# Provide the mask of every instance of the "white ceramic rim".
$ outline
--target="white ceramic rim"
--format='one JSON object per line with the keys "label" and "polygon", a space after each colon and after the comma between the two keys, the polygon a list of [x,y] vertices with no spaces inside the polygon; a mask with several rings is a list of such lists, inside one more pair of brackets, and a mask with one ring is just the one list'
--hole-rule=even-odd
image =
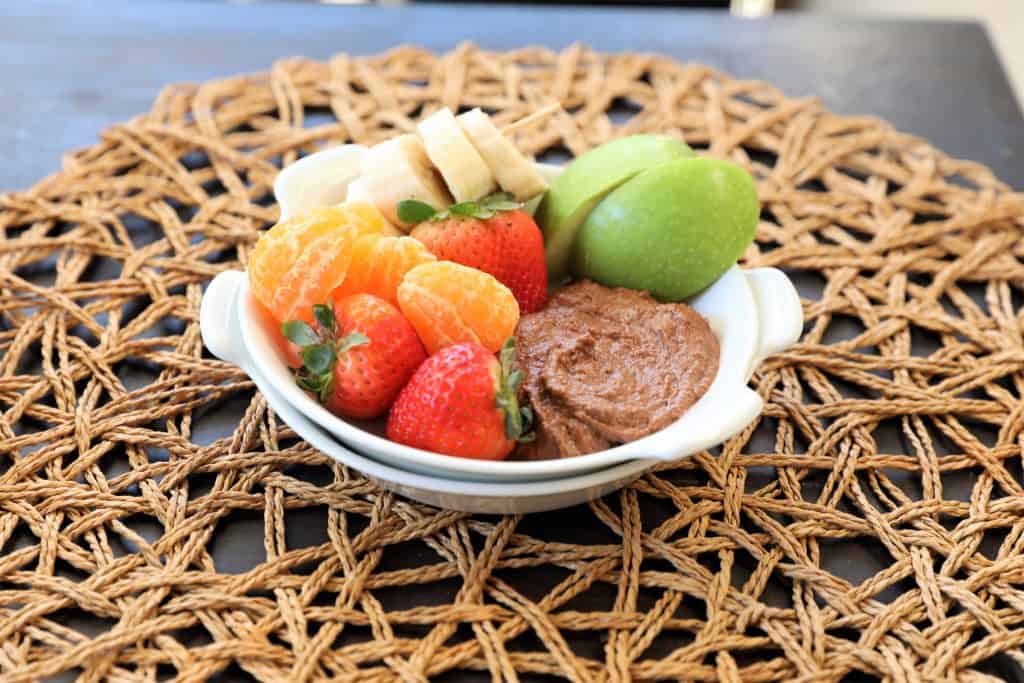
{"label": "white ceramic rim", "polygon": [[[708,391],[678,420],[668,427],[641,439],[599,452],[565,459],[536,461],[490,461],[456,458],[406,446],[369,432],[333,414],[296,385],[280,351],[261,323],[256,303],[246,281],[239,283],[238,308],[241,341],[252,364],[290,404],[344,443],[376,458],[385,459],[412,471],[435,472],[472,478],[503,475],[520,478],[546,478],[599,469],[627,460],[640,459],[673,460],[722,442],[748,424],[762,409],[761,398],[746,385],[747,376],[757,361],[757,333],[718,335],[721,343],[720,369]],[[713,318],[709,320],[717,335],[722,327],[743,320],[752,321],[756,331],[757,308],[740,269],[734,269],[722,277],[734,280],[730,292],[732,321]],[[721,291],[710,290],[701,296],[722,296]],[[744,301],[737,301],[737,291],[743,295]]]}

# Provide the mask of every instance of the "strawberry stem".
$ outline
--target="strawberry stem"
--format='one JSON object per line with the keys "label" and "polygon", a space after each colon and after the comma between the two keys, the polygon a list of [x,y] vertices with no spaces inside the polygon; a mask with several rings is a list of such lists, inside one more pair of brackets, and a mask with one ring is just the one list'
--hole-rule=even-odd
{"label": "strawberry stem", "polygon": [[518,390],[523,378],[523,372],[516,367],[515,338],[511,336],[503,345],[499,353],[500,371],[499,386],[496,397],[496,405],[505,415],[505,435],[509,439],[521,442],[529,442],[535,438],[535,434],[531,431],[533,420],[533,414],[530,406],[520,406],[518,399]]}
{"label": "strawberry stem", "polygon": [[357,331],[338,339],[337,334],[336,319],[332,304],[327,304],[314,304],[312,308],[315,327],[301,320],[294,320],[283,322],[281,330],[284,337],[299,347],[303,365],[294,371],[296,382],[300,388],[316,394],[322,404],[331,397],[334,387],[334,368],[338,358],[353,348],[370,343],[369,337]]}

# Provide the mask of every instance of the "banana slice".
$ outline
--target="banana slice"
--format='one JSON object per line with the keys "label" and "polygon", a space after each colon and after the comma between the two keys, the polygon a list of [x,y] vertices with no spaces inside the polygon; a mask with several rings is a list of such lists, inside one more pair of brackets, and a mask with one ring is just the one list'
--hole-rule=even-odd
{"label": "banana slice", "polygon": [[447,207],[453,202],[451,197],[430,161],[419,137],[413,134],[405,134],[374,146],[367,151],[362,160],[362,171],[357,190],[363,197],[376,205],[390,222],[402,228],[410,227],[398,220],[397,205],[401,200],[414,199],[425,202],[439,210]]}
{"label": "banana slice", "polygon": [[450,110],[443,109],[436,112],[419,123],[418,127],[427,154],[442,175],[452,195],[457,202],[477,200],[493,192],[496,188],[496,181],[491,169],[468,138]]}
{"label": "banana slice", "polygon": [[505,137],[493,123],[485,112],[477,108],[457,116],[457,120],[463,131],[473,144],[496,178],[501,189],[513,194],[517,201],[525,201],[547,190],[547,184],[536,169],[532,161],[522,154],[509,139]]}

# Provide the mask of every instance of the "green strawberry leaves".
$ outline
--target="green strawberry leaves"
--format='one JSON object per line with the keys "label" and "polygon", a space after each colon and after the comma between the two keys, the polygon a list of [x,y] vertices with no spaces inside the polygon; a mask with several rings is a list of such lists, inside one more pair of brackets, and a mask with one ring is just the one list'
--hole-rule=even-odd
{"label": "green strawberry leaves", "polygon": [[310,325],[303,321],[295,320],[284,322],[282,328],[282,333],[285,338],[301,347],[317,343],[318,338],[316,333]]}
{"label": "green strawberry leaves", "polygon": [[437,221],[455,217],[474,218],[484,220],[491,218],[498,212],[516,210],[522,208],[522,204],[515,201],[512,195],[506,192],[497,192],[478,201],[467,201],[454,204],[439,212],[428,204],[417,200],[404,200],[398,203],[397,212],[399,219],[403,222],[409,224],[416,224],[428,221]]}
{"label": "green strawberry leaves", "polygon": [[320,343],[307,346],[302,349],[301,356],[304,364],[304,368],[312,375],[320,375],[330,371],[336,358],[333,346],[328,343]]}
{"label": "green strawberry leaves", "polygon": [[335,317],[332,305],[314,304],[312,307],[314,318],[318,326],[324,330],[330,330],[333,334],[335,327]]}
{"label": "green strawberry leaves", "polygon": [[291,320],[283,323],[281,329],[282,335],[301,349],[300,355],[303,365],[295,371],[296,382],[300,388],[316,394],[321,403],[327,402],[334,389],[334,367],[338,358],[349,350],[358,346],[370,343],[370,339],[362,332],[352,332],[338,340],[335,314],[331,304],[315,304],[312,308],[316,328],[301,320]]}
{"label": "green strawberry leaves", "polygon": [[[333,391],[334,385],[334,377],[333,372],[329,369],[319,373],[315,373],[308,369],[308,365],[296,372],[296,382],[300,388],[315,393],[321,403],[325,403],[330,397]],[[306,355],[304,351],[303,356],[304,364]],[[333,362],[328,367],[333,366]]]}
{"label": "green strawberry leaves", "polygon": [[480,206],[475,202],[468,201],[451,205],[447,210],[439,213],[436,218],[436,221],[450,216],[471,217],[475,217]]}
{"label": "green strawberry leaves", "polygon": [[364,334],[360,332],[352,332],[338,341],[337,350],[339,356],[351,349],[358,346],[370,343],[370,339]]}
{"label": "green strawberry leaves", "polygon": [[505,421],[505,435],[509,439],[524,443],[532,441],[535,437],[535,433],[531,431],[533,423],[533,414],[530,406],[519,406],[518,390],[524,377],[522,371],[516,367],[515,338],[511,336],[503,345],[499,353],[500,373],[499,385],[495,400],[497,407],[504,413]]}
{"label": "green strawberry leaves", "polygon": [[523,207],[522,203],[515,201],[512,193],[502,192],[497,192],[483,199],[479,205],[482,210],[495,212],[517,210]]}
{"label": "green strawberry leaves", "polygon": [[403,200],[398,203],[397,208],[397,214],[400,221],[407,224],[418,224],[433,219],[437,213],[435,209],[427,203],[416,200]]}
{"label": "green strawberry leaves", "polygon": [[462,202],[452,205],[445,211],[439,213],[434,220],[439,220],[453,216],[469,217],[485,220],[493,217],[497,212],[515,210],[522,208],[522,204],[515,201],[510,193],[500,192],[488,196],[477,202],[472,201]]}

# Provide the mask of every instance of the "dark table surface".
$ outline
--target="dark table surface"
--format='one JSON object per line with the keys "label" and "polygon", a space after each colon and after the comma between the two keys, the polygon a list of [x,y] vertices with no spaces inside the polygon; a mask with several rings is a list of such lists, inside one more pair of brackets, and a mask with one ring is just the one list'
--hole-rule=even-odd
{"label": "dark table surface", "polygon": [[289,3],[245,5],[196,2],[81,0],[74,2],[0,2],[0,63],[6,68],[0,80],[0,146],[5,158],[0,171],[0,190],[22,189],[58,168],[62,151],[92,143],[102,128],[146,110],[164,83],[175,81],[197,81],[267,68],[277,58],[299,54],[320,59],[336,52],[373,53],[401,43],[416,43],[441,51],[469,39],[489,49],[508,49],[532,42],[556,48],[581,40],[601,50],[651,51],[707,63],[740,77],[770,80],[791,96],[815,94],[837,113],[878,115],[902,130],[922,136],[950,154],[982,162],[1015,188],[1024,188],[1024,128],[1019,107],[983,27],[975,24],[910,21],[869,21],[796,14],[761,20],[738,20],[721,11],[674,9],[585,9],[458,6],[344,7]]}
{"label": "dark table surface", "polygon": [[[868,21],[789,14],[766,20],[739,20],[714,11],[573,9],[455,6],[379,7],[335,7],[295,4],[239,5],[106,0],[102,1],[6,3],[0,9],[0,63],[6,67],[0,83],[0,146],[6,161],[0,168],[0,191],[22,189],[58,168],[62,151],[92,143],[104,127],[146,110],[163,85],[173,81],[195,81],[266,69],[275,59],[298,54],[322,59],[335,52],[374,53],[402,43],[415,43],[443,51],[467,39],[491,49],[506,49],[532,43],[558,48],[580,40],[602,50],[652,51],[712,65],[740,77],[770,80],[791,96],[817,94],[834,112],[879,115],[900,129],[926,138],[952,155],[985,163],[1015,188],[1024,188],[1024,121],[1005,74],[981,25],[912,21]],[[229,572],[262,553],[262,522],[226,527],[214,553],[218,568]],[[220,421],[204,439],[232,433],[238,415],[227,410]],[[996,673],[1007,679],[1020,675],[1009,662]]]}

